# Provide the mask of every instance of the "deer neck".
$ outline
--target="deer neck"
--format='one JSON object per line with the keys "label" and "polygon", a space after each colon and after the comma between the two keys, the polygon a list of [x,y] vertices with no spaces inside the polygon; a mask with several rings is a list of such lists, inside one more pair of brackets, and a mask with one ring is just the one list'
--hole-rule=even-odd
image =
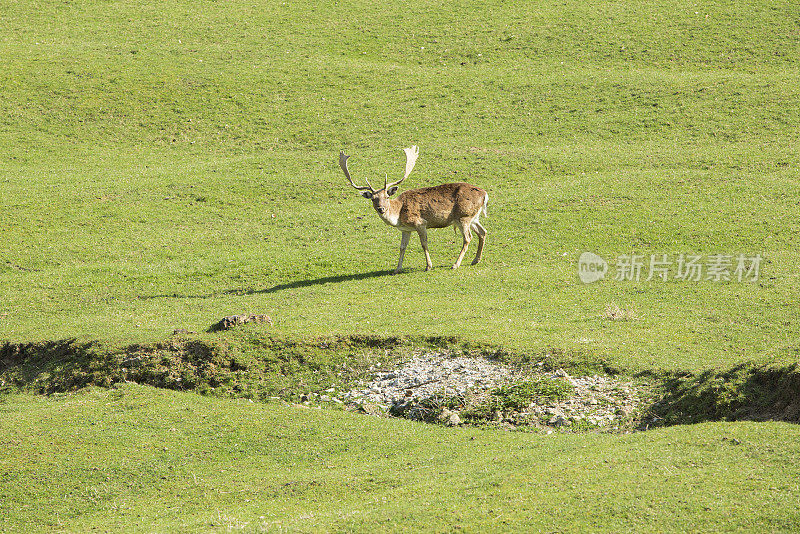
{"label": "deer neck", "polygon": [[389,207],[383,214],[379,214],[380,218],[388,225],[396,227],[400,224],[400,213],[402,206],[402,202],[396,199],[389,199]]}

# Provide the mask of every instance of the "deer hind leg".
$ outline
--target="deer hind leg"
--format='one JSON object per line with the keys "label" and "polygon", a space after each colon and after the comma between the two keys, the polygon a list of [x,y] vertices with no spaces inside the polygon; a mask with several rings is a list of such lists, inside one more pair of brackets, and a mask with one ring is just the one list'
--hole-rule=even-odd
{"label": "deer hind leg", "polygon": [[427,231],[426,228],[421,226],[417,228],[417,230],[424,253],[426,261],[426,271],[430,271],[433,268],[431,260],[428,249]]}
{"label": "deer hind leg", "polygon": [[459,267],[467,250],[469,244],[471,240],[470,219],[463,219],[460,221],[459,228],[463,236],[463,244],[462,249],[455,263],[452,268],[455,269]]}
{"label": "deer hind leg", "polygon": [[474,229],[478,236],[479,241],[478,245],[478,249],[475,258],[472,262],[472,266],[473,265],[477,264],[481,259],[487,233],[488,233],[486,229],[482,226],[476,217],[471,224],[471,228]]}
{"label": "deer hind leg", "polygon": [[397,274],[402,270],[402,266],[405,252],[410,239],[411,233],[410,231],[402,231],[402,234],[400,248],[400,252],[398,264],[393,274]]}

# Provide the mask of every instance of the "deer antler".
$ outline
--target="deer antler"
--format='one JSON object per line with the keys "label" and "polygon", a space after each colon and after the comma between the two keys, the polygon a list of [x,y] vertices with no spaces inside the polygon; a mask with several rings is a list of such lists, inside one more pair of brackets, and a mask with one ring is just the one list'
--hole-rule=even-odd
{"label": "deer antler", "polygon": [[416,161],[418,157],[419,151],[418,147],[416,145],[409,148],[405,148],[403,149],[406,155],[406,167],[404,176],[401,180],[385,185],[386,189],[396,186],[403,182],[411,173],[415,165]]}
{"label": "deer antler", "polygon": [[341,151],[339,160],[340,166],[351,185],[353,187],[360,191],[365,191],[369,190],[370,192],[375,193],[376,192],[365,178],[366,185],[368,187],[358,186],[353,182],[347,167],[347,160],[350,156],[346,155]]}

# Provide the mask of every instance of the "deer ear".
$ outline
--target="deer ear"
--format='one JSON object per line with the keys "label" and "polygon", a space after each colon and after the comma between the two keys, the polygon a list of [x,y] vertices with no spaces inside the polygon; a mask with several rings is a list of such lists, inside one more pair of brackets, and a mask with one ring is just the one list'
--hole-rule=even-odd
{"label": "deer ear", "polygon": [[387,190],[387,196],[390,196],[396,193],[398,188],[397,186],[393,186]]}
{"label": "deer ear", "polygon": [[361,193],[364,198],[371,199],[373,195],[373,193],[368,191],[365,191]]}

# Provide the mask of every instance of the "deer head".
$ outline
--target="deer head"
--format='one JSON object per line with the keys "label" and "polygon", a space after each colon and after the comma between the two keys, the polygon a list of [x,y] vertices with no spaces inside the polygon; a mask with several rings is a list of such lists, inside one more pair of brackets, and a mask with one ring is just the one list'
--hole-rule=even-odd
{"label": "deer head", "polygon": [[385,214],[389,208],[389,198],[397,192],[398,187],[409,175],[412,171],[416,162],[419,152],[417,146],[403,149],[406,155],[406,167],[404,177],[396,182],[388,183],[388,175],[385,179],[384,187],[376,191],[365,177],[366,186],[357,186],[352,179],[347,166],[347,159],[351,157],[341,152],[339,162],[342,169],[351,186],[360,191],[365,198],[372,200],[374,209],[381,215]]}

